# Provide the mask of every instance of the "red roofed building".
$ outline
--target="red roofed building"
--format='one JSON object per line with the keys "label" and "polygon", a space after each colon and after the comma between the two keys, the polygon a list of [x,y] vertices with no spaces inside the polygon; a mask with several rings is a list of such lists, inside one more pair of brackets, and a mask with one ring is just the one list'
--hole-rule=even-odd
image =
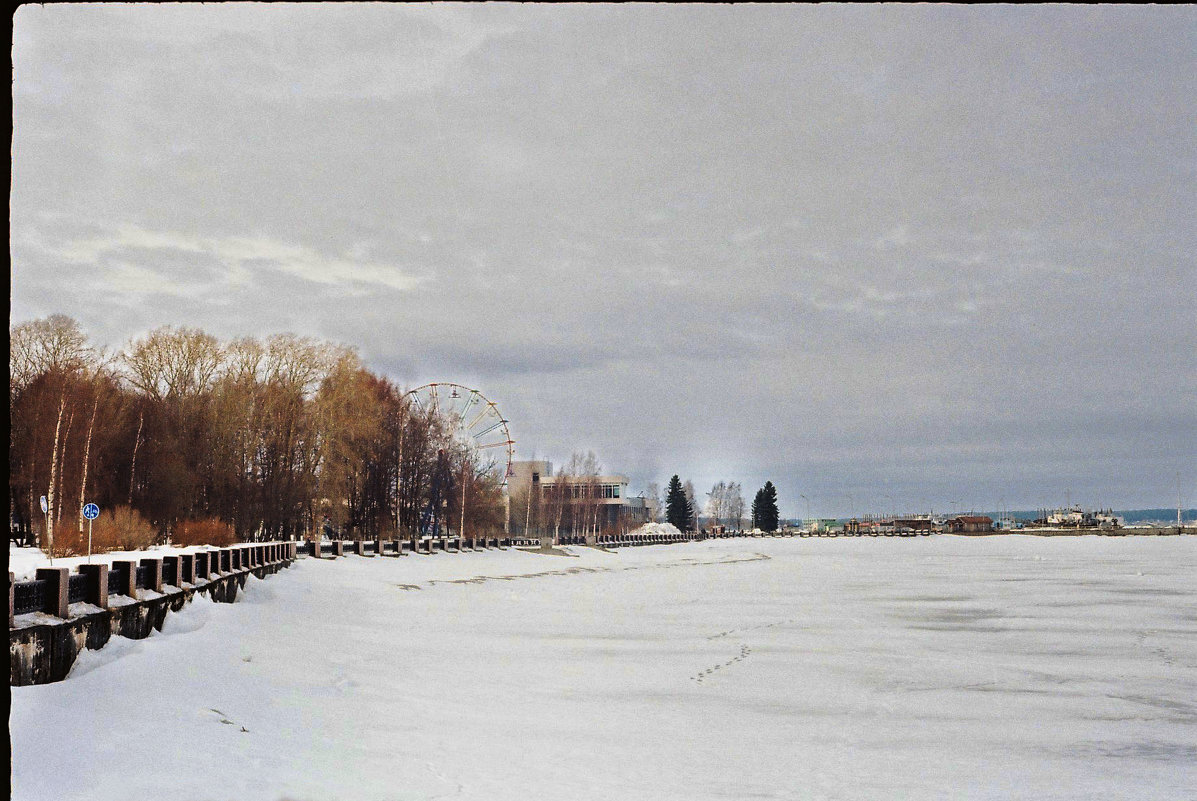
{"label": "red roofed building", "polygon": [[948,520],[948,531],[952,533],[985,533],[993,531],[993,520],[987,516],[962,515]]}

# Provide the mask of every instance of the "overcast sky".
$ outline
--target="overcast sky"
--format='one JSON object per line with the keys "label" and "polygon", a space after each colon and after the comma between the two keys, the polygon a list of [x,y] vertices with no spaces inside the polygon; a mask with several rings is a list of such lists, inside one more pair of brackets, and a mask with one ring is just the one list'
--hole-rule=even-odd
{"label": "overcast sky", "polygon": [[222,338],[289,331],[357,346],[368,366],[405,386],[449,380],[481,388],[510,420],[518,455],[564,461],[573,450],[594,450],[605,469],[629,475],[634,490],[677,473],[704,492],[718,479],[741,481],[747,500],[767,478],[778,486],[783,516],[883,511],[1021,508],[1062,505],[1154,506],[1197,494],[1197,8],[1184,7],[306,5],[22,6],[13,28],[12,321],[68,313],[99,343],[117,347],[161,324],[197,326]]}

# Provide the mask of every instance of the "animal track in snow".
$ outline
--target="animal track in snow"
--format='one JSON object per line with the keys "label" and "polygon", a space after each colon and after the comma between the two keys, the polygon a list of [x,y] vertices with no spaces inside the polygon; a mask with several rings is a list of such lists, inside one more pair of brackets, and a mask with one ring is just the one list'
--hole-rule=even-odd
{"label": "animal track in snow", "polygon": [[707,637],[708,641],[721,638],[742,632],[760,630],[786,624],[795,623],[795,618],[783,621],[778,621],[770,623],[727,630]]}
{"label": "animal track in snow", "polygon": [[741,644],[738,655],[725,662],[711,666],[694,676],[691,676],[690,679],[701,685],[705,678],[711,677],[715,672],[733,665],[745,659],[751,653],[752,649],[745,644]]}

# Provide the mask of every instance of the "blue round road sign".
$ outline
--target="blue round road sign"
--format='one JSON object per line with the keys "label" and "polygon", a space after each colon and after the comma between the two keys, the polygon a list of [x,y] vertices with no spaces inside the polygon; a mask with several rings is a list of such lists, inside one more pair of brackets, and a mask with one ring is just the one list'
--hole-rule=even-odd
{"label": "blue round road sign", "polygon": [[83,508],[83,514],[86,519],[91,520],[98,518],[100,511],[98,506],[93,503],[88,503]]}

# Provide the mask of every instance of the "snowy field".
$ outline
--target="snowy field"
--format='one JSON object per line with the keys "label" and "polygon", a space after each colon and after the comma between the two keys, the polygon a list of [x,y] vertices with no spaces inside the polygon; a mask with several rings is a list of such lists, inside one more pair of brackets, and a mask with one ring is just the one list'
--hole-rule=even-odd
{"label": "snowy field", "polygon": [[1011,537],[732,540],[607,552],[569,547],[570,557],[516,552],[299,561],[295,567],[250,585],[234,606],[198,600],[147,641],[115,640],[100,652],[85,653],[65,683],[12,689],[12,788],[17,799],[519,799],[1197,799],[1197,537]]}

